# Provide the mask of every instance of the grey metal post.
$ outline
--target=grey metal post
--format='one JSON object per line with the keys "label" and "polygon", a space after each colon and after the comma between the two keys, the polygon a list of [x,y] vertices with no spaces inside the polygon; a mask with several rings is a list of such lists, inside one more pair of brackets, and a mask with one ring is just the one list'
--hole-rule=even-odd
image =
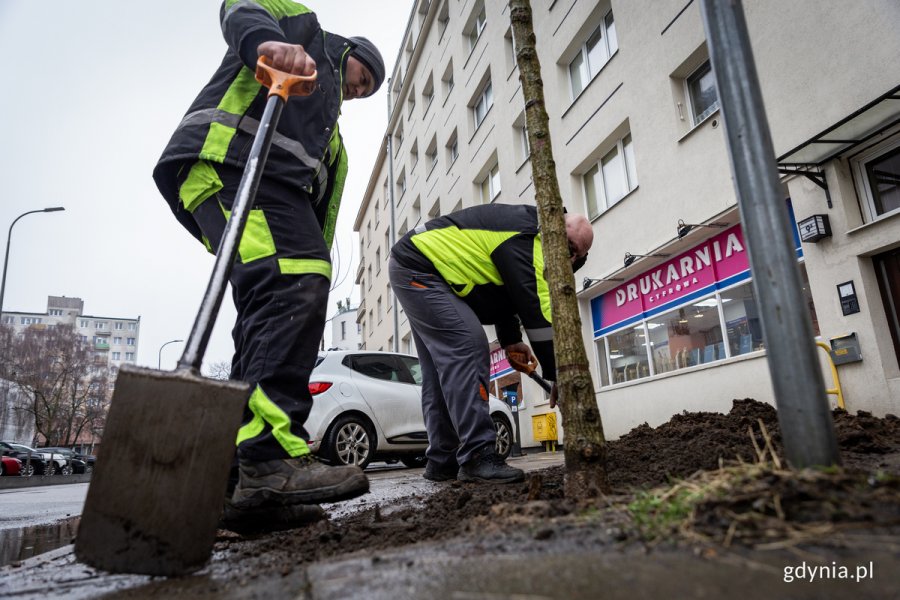
{"label": "grey metal post", "polygon": [[803,297],[788,212],[777,172],[773,145],[766,117],[742,5],[739,0],[701,0],[701,8],[725,129],[739,207],[748,250],[755,294],[759,300],[769,368],[773,382],[779,421],[787,460],[796,468],[840,463],[834,429],[817,356],[810,318]]}

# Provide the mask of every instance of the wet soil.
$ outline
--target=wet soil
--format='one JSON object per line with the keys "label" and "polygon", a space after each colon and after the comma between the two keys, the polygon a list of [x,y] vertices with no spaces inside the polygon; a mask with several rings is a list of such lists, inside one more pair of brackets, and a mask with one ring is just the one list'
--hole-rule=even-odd
{"label": "wet soil", "polygon": [[[900,419],[891,415],[880,419],[865,413],[834,412],[836,432],[844,464],[842,468],[795,471],[786,470],[776,412],[771,406],[749,399],[735,400],[729,413],[683,413],[655,429],[643,424],[608,446],[608,474],[613,494],[579,503],[564,497],[564,467],[555,467],[531,473],[524,484],[506,485],[446,483],[439,491],[373,507],[343,518],[322,521],[298,530],[247,537],[220,530],[213,560],[200,587],[195,580],[179,592],[195,597],[218,596],[231,585],[245,586],[261,579],[281,579],[291,590],[303,585],[302,566],[343,561],[361,555],[373,569],[382,558],[406,552],[412,562],[419,552],[443,552],[452,547],[461,552],[502,556],[510,551],[553,552],[552,547],[586,553],[606,550],[678,553],[688,556],[708,556],[729,552],[755,563],[765,562],[760,553],[771,551],[811,552],[827,548],[819,557],[833,562],[873,547],[894,557],[900,552]],[[134,593],[123,591],[121,597],[153,597],[153,584]],[[171,581],[158,586],[158,596],[174,594]]]}

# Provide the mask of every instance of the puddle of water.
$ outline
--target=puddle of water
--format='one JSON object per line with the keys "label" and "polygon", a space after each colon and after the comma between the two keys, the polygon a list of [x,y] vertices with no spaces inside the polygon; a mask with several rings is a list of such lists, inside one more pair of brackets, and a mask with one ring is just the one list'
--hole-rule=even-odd
{"label": "puddle of water", "polygon": [[27,527],[15,529],[0,530],[0,567],[33,557],[72,543],[75,537],[81,517],[75,517],[52,524]]}

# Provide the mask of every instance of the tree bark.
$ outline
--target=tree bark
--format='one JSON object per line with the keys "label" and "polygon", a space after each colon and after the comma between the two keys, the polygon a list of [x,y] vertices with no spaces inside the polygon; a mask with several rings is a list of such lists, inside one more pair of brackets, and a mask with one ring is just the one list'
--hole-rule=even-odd
{"label": "tree bark", "polygon": [[541,236],[547,280],[550,290],[554,332],[554,344],[559,392],[559,405],[565,430],[565,495],[574,499],[592,497],[609,491],[606,467],[606,445],[582,336],[581,321],[577,302],[575,282],[569,255],[562,201],[559,189],[543,92],[543,87],[529,0],[510,0],[510,14],[520,78],[524,97],[532,173],[541,228]]}

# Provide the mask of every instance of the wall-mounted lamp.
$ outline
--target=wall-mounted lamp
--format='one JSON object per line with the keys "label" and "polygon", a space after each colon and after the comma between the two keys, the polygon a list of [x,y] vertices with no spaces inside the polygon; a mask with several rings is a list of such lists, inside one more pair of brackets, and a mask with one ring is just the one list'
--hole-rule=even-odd
{"label": "wall-mounted lamp", "polygon": [[585,277],[583,280],[583,290],[585,290],[595,283],[606,281],[622,282],[625,280],[622,278],[593,278]]}
{"label": "wall-mounted lamp", "polygon": [[650,257],[655,257],[668,258],[671,254],[665,254],[655,253],[647,255],[634,255],[628,252],[626,252],[624,256],[624,267],[629,267],[637,258]]}
{"label": "wall-mounted lamp", "polygon": [[697,227],[720,228],[728,227],[728,224],[715,222],[716,223],[704,224],[687,224],[681,219],[679,219],[677,225],[677,235],[679,239],[685,237],[693,228]]}

